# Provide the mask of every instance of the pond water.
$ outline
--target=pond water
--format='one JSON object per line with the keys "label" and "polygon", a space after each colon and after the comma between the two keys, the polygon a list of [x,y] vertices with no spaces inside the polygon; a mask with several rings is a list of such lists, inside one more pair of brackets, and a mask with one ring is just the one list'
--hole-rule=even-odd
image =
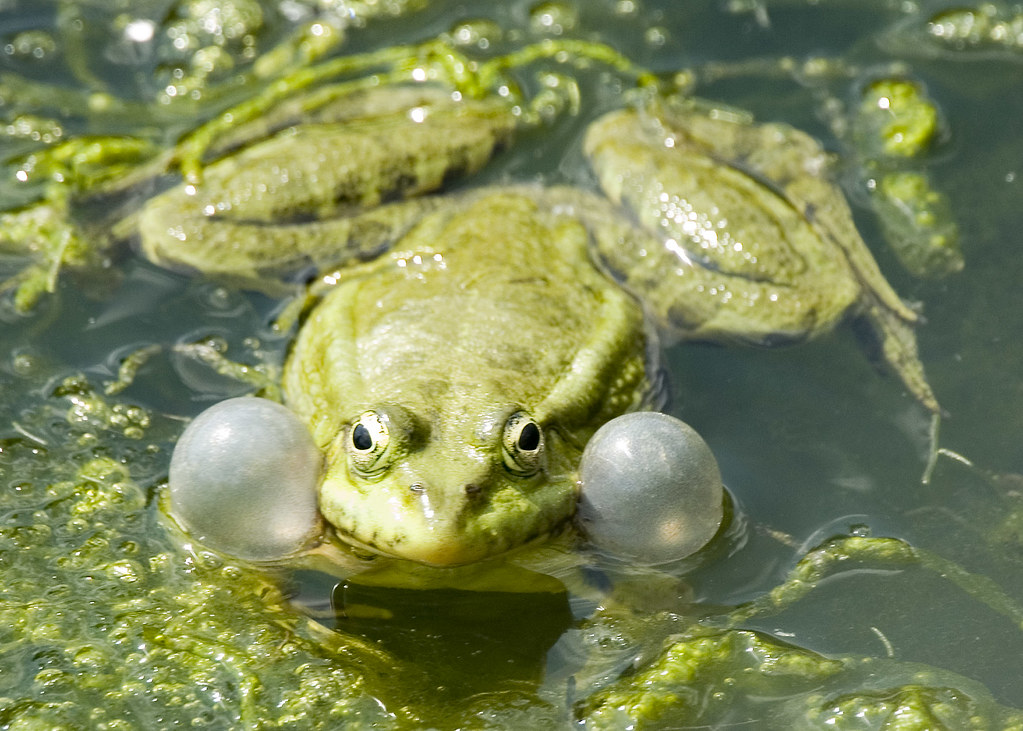
{"label": "pond water", "polygon": [[[870,0],[599,0],[592,2],[273,3],[224,5],[218,16],[201,2],[88,3],[0,0],[0,209],[14,210],[43,196],[46,176],[18,181],[26,155],[46,146],[44,118],[68,136],[129,134],[165,147],[221,110],[254,94],[248,65],[307,21],[366,12],[334,55],[432,39],[468,20],[493,19],[504,35],[478,22],[500,53],[544,37],[598,39],[660,75],[692,68],[698,95],[802,128],[840,155],[837,169],[865,240],[899,295],[920,305],[926,320],[917,330],[921,360],[946,415],[940,423],[940,455],[926,484],[930,417],[889,373],[871,363],[851,326],[791,348],[749,349],[686,343],[669,348],[673,413],[697,428],[714,450],[744,526],[744,536],[685,575],[688,596],[629,615],[586,619],[593,606],[561,595],[376,597],[368,588],[342,599],[352,606],[392,605],[392,620],[325,617],[311,625],[286,594],[327,607],[334,582],[315,575],[270,576],[176,540],[157,508],[173,442],[189,419],[216,401],[251,390],[174,347],[211,338],[235,361],[280,365],[289,339],[270,326],[282,300],[155,267],[126,247],[108,251],[98,266],[64,267],[52,292],[21,313],[7,290],[0,317],[0,728],[70,728],[427,726],[446,727],[694,726],[815,727],[826,717],[847,728],[876,728],[901,704],[948,723],[982,718],[991,727],[1023,723],[1023,614],[1023,293],[1017,248],[1023,226],[1023,6],[984,3],[974,15],[1005,22],[986,40],[936,38],[934,17],[959,3]],[[912,162],[948,200],[965,260],[963,271],[929,279],[903,268],[871,208],[863,159],[840,124],[865,84],[882,75],[917,80],[939,111],[943,132],[930,150]],[[585,122],[620,103],[623,80],[566,65],[558,71],[578,78],[583,106],[523,135],[470,183],[517,180],[591,184],[579,155]],[[747,616],[726,632],[729,607],[768,598],[808,553],[836,536],[896,537],[918,551],[911,560],[830,553],[837,564],[799,600]],[[169,85],[189,96],[191,43],[220,49],[234,60],[213,70],[193,101],[163,99]],[[697,655],[696,641],[714,642],[720,659],[684,673],[662,650],[667,637]],[[126,390],[102,395],[129,353],[159,345]],[[239,40],[224,32],[229,8],[262,8],[262,24]],[[0,233],[0,277],[11,277],[31,260]],[[106,200],[72,211],[86,222],[104,221]],[[644,687],[665,707],[635,701]],[[644,576],[623,570],[620,578],[642,588]],[[168,27],[184,39],[178,57]],[[690,630],[701,615],[705,634]]]}

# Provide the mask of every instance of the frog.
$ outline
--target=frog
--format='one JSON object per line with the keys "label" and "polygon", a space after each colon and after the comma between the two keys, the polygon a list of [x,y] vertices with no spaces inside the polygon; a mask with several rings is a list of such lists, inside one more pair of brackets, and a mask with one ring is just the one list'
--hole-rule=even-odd
{"label": "frog", "polygon": [[662,407],[665,387],[657,356],[664,339],[766,345],[814,338],[854,315],[869,322],[889,363],[919,402],[933,414],[939,410],[917,355],[913,328],[919,316],[893,291],[858,233],[842,193],[828,178],[827,154],[812,137],[787,125],[754,123],[746,113],[671,94],[649,93],[590,122],[582,145],[598,187],[512,182],[460,187],[450,181],[471,179],[523,125],[504,100],[457,95],[441,85],[404,83],[359,90],[346,97],[339,117],[313,117],[232,152],[204,167],[201,182],[185,181],[148,201],[138,219],[140,250],[155,263],[249,281],[284,272],[318,272],[311,299],[282,371],[283,401],[308,428],[325,467],[316,492],[327,535],[358,556],[442,569],[479,564],[549,539],[571,523],[579,498],[579,463],[586,444],[600,426],[625,413]]}

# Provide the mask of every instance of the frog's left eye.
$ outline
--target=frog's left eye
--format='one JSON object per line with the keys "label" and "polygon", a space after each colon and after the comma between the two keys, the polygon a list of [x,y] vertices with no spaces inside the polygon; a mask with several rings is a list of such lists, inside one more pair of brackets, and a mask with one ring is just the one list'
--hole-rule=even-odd
{"label": "frog's left eye", "polygon": [[351,426],[349,431],[348,448],[351,463],[357,472],[364,474],[371,474],[382,469],[386,462],[384,458],[387,453],[390,442],[390,431],[387,417],[374,411],[366,411]]}
{"label": "frog's left eye", "polygon": [[544,434],[538,423],[530,416],[521,412],[512,415],[507,422],[504,430],[503,441],[504,462],[511,472],[524,476],[533,474],[541,469],[544,449]]}

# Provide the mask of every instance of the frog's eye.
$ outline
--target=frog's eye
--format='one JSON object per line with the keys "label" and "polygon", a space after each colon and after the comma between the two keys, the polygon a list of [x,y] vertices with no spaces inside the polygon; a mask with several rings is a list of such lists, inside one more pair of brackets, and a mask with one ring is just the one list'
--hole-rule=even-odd
{"label": "frog's eye", "polygon": [[390,442],[390,433],[387,417],[372,411],[366,411],[350,426],[348,442],[348,449],[352,466],[359,472],[365,474],[370,474],[381,469],[385,464],[384,457],[387,453]]}
{"label": "frog's eye", "polygon": [[503,439],[504,462],[510,471],[523,476],[534,474],[541,468],[544,449],[544,436],[541,428],[534,419],[526,414],[519,412],[512,415],[506,423]]}

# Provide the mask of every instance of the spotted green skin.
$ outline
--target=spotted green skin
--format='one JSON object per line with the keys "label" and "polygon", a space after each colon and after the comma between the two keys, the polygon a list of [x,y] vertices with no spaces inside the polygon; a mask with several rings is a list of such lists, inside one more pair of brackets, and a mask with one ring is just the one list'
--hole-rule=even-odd
{"label": "spotted green skin", "polygon": [[[458,101],[429,87],[393,87],[361,93],[346,101],[342,117],[283,130],[207,167],[202,185],[175,188],[152,200],[140,217],[142,249],[157,262],[253,279],[275,270],[337,265],[326,278],[335,284],[304,321],[286,365],[283,383],[286,402],[308,423],[327,464],[319,495],[321,512],[343,542],[363,551],[445,568],[489,559],[548,535],[570,519],[576,505],[578,460],[589,435],[614,416],[651,405],[658,380],[644,314],[670,337],[759,344],[804,339],[829,330],[849,312],[872,320],[890,362],[922,403],[935,409],[908,329],[915,318],[887,284],[856,231],[841,193],[823,177],[825,156],[814,140],[783,125],[757,125],[665,100],[609,113],[589,126],[584,148],[605,195],[563,187],[490,187],[457,194],[430,195],[455,173],[473,173],[511,136],[517,121],[499,102]],[[536,423],[543,440],[526,455],[515,445],[523,419]],[[355,428],[368,422],[381,432],[366,454]]]}

